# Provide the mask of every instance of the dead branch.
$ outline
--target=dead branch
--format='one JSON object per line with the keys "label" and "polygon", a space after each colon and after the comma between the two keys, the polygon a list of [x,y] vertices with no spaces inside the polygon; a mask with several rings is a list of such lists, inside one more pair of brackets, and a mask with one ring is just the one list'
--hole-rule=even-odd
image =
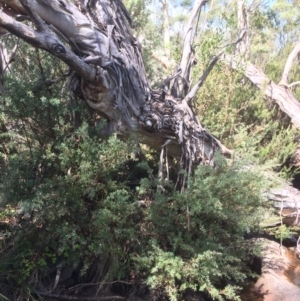
{"label": "dead branch", "polygon": [[249,32],[249,20],[248,11],[244,1],[238,1],[237,6],[238,19],[239,39],[239,43],[236,44],[235,53],[246,59],[248,54],[250,45]]}
{"label": "dead branch", "polygon": [[164,50],[168,58],[169,57],[170,57],[171,52],[170,51],[170,34],[169,23],[168,4],[167,0],[161,0],[161,2],[163,9],[163,27],[164,35],[163,33],[164,43]]}
{"label": "dead branch", "polygon": [[291,88],[292,87],[300,84],[300,81],[295,81],[297,82],[294,82],[288,85],[288,88]]}
{"label": "dead branch", "polygon": [[185,101],[189,104],[199,89],[202,85],[205,80],[211,71],[222,55],[223,53],[223,51],[217,55],[212,59],[207,68],[203,73],[196,84],[193,87],[185,97],[184,100]]}
{"label": "dead branch", "polygon": [[206,0],[197,0],[195,2],[187,25],[185,31],[181,61],[177,70],[181,70],[181,77],[175,79],[172,89],[172,95],[175,97],[180,98],[184,97],[187,92],[189,88],[190,77],[191,67],[193,66],[194,62],[192,45],[193,39],[193,32],[194,24],[196,20],[200,13],[201,9],[208,1]]}
{"label": "dead branch", "polygon": [[223,61],[227,64],[233,69],[241,72],[247,78],[258,88],[263,91],[265,97],[274,101],[279,107],[282,112],[287,115],[291,119],[291,123],[298,128],[300,128],[300,104],[288,88],[281,85],[278,85],[271,81],[260,68],[252,64],[235,58],[229,55],[223,55]]}
{"label": "dead branch", "polygon": [[292,51],[289,55],[284,68],[281,79],[278,85],[280,86],[289,87],[288,80],[288,76],[290,71],[292,67],[293,61],[299,54],[300,52],[300,41],[298,41],[294,47]]}

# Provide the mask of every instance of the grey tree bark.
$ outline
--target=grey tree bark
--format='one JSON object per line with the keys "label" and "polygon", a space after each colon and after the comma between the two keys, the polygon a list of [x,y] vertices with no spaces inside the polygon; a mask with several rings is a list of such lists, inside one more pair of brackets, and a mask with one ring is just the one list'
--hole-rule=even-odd
{"label": "grey tree bark", "polygon": [[[32,45],[49,52],[65,62],[74,71],[69,80],[69,89],[74,92],[78,91],[82,94],[89,106],[107,119],[110,129],[125,137],[134,134],[139,141],[161,150],[163,153],[180,159],[181,166],[189,175],[197,164],[213,164],[214,153],[218,149],[229,156],[231,152],[227,149],[200,124],[184,97],[190,90],[189,85],[184,84],[190,82],[190,71],[193,64],[192,37],[193,23],[205,2],[201,0],[195,2],[195,6],[187,26],[183,51],[180,67],[174,78],[174,83],[171,93],[164,90],[153,90],[149,85],[143,63],[140,46],[131,33],[130,27],[131,19],[121,0],[77,0],[73,2],[62,0],[0,0],[2,7],[0,11],[0,26],[15,35]],[[24,19],[24,15],[30,18],[32,26],[26,25],[17,20]],[[184,185],[185,179],[180,179]]]}

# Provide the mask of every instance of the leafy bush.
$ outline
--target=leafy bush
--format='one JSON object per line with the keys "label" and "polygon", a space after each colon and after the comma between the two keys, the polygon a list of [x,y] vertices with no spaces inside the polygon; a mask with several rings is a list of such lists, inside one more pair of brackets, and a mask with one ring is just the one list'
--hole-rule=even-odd
{"label": "leafy bush", "polygon": [[262,209],[266,203],[262,196],[261,192],[266,183],[256,171],[246,171],[237,161],[230,165],[224,159],[218,159],[216,170],[206,165],[198,168],[186,191],[182,194],[174,190],[171,194],[164,194],[159,191],[155,193],[154,202],[147,210],[145,214],[145,241],[146,245],[138,256],[134,257],[138,270],[147,278],[147,283],[154,289],[163,290],[171,300],[178,300],[187,288],[197,291],[207,291],[214,299],[223,300],[223,296],[231,300],[238,299],[234,293],[236,289],[234,284],[243,283],[247,275],[247,269],[245,262],[251,249],[244,239],[244,235],[257,228],[262,218]]}
{"label": "leafy bush", "polygon": [[[6,92],[0,100],[0,137],[1,141],[0,190],[1,207],[7,205],[6,209],[1,210],[0,221],[6,225],[0,250],[0,281],[4,294],[16,300],[18,296],[27,293],[40,282],[55,274],[57,267],[73,265],[86,281],[103,282],[125,279],[148,284],[152,289],[173,300],[181,299],[186,290],[203,291],[218,299],[236,299],[237,285],[243,282],[248,273],[245,263],[252,249],[244,239],[244,234],[258,227],[264,202],[261,191],[265,183],[258,173],[244,168],[245,162],[227,162],[219,157],[216,169],[205,166],[199,166],[184,193],[179,193],[171,182],[158,183],[154,176],[154,172],[146,161],[140,162],[131,159],[132,152],[136,150],[132,141],[122,142],[115,135],[107,139],[100,138],[101,127],[94,126],[97,116],[85,109],[84,103],[71,103],[58,84],[49,85],[45,79],[62,77],[65,71],[58,61],[31,48],[24,50],[32,58],[37,76],[30,79],[28,68],[21,66],[13,72],[17,75],[6,79]],[[216,81],[222,83],[222,72],[216,72],[219,77],[203,87],[203,98],[198,112],[205,112],[206,123],[215,133],[235,147],[245,140],[245,150],[249,144],[258,152],[261,144],[267,148],[263,155],[272,157],[272,148],[267,147],[272,140],[279,150],[280,141],[271,135],[277,129],[265,130],[264,126],[272,119],[259,103],[258,96],[250,91],[246,103],[241,95],[245,96],[244,89],[237,89],[239,78],[236,73],[231,85],[221,85],[212,93]],[[77,129],[74,124],[74,111],[80,111],[86,122]],[[89,270],[95,265],[97,272],[88,278]],[[263,135],[258,136],[260,126],[264,128]],[[249,142],[248,136],[256,138],[253,144]],[[41,59],[44,68],[39,70]],[[281,151],[283,158],[288,155]]]}
{"label": "leafy bush", "polygon": [[[218,300],[225,298],[238,301],[236,284],[242,283],[247,275],[245,262],[252,250],[242,236],[258,226],[262,215],[261,211],[265,203],[261,193],[265,183],[256,171],[245,170],[239,162],[227,163],[223,158],[218,158],[216,168],[205,166],[199,166],[184,193],[177,192],[172,183],[161,183],[164,187],[164,192],[157,188],[158,184],[146,162],[138,164],[129,157],[133,146],[122,142],[114,135],[106,141],[98,137],[99,129],[84,124],[78,130],[66,136],[64,132],[55,130],[56,139],[42,149],[38,147],[32,148],[22,147],[17,156],[12,155],[2,172],[1,200],[13,208],[12,218],[17,218],[21,228],[12,228],[8,239],[9,251],[6,250],[5,262],[1,262],[1,276],[7,275],[16,280],[19,286],[34,285],[33,278],[36,274],[42,279],[50,274],[53,267],[71,265],[77,267],[84,276],[95,259],[101,257],[102,270],[96,281],[103,282],[134,277],[145,282],[152,288],[174,300],[180,299],[186,290],[205,291]],[[128,185],[133,174],[140,180],[136,188]]]}
{"label": "leafy bush", "polygon": [[110,254],[116,255],[118,249],[122,251],[126,246],[127,241],[131,241],[135,231],[130,220],[134,220],[134,212],[130,199],[129,189],[125,185],[127,175],[122,175],[121,164],[128,160],[127,146],[114,136],[107,141],[100,142],[95,133],[90,133],[87,127],[83,126],[80,130],[43,152],[32,153],[34,160],[25,160],[26,155],[22,153],[11,159],[2,178],[3,182],[1,195],[2,203],[8,203],[15,208],[16,217],[22,225],[22,229],[14,229],[15,247],[10,256],[21,256],[23,259],[14,263],[14,269],[20,273],[17,278],[28,281],[28,276],[36,269],[44,270],[46,262],[68,264],[89,266],[97,255],[105,253],[108,258]]}

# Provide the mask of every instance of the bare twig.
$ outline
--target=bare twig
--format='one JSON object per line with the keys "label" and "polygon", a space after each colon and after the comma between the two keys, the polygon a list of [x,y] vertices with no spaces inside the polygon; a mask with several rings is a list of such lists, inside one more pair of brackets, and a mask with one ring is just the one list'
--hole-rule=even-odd
{"label": "bare twig", "polygon": [[289,89],[290,88],[292,87],[300,84],[300,81],[295,81],[297,82],[294,82],[288,85]]}

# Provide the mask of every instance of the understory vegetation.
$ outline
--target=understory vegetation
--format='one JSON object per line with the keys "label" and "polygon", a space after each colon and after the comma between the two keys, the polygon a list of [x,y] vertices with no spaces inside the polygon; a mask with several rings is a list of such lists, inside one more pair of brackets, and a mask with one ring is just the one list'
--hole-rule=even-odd
{"label": "understory vegetation", "polygon": [[[60,285],[60,294],[79,296],[92,288],[99,291],[120,291],[120,285],[125,282],[123,296],[145,294],[152,300],[184,300],[189,292],[200,292],[215,300],[240,300],[239,293],[247,278],[254,276],[249,267],[249,261],[260,252],[258,247],[245,238],[248,233],[260,232],[265,213],[271,209],[264,192],[278,184],[265,177],[264,170],[279,171],[284,178],[290,178],[296,171],[287,164],[296,148],[296,132],[283,117],[274,103],[264,99],[263,95],[238,72],[231,70],[221,62],[216,65],[194,100],[193,107],[202,123],[227,147],[236,151],[230,160],[217,154],[215,166],[199,166],[188,182],[183,193],[176,187],[177,175],[182,172],[175,159],[169,161],[169,179],[159,179],[159,154],[148,146],[139,144],[134,136],[125,140],[115,134],[105,138],[101,133],[105,125],[105,119],[89,108],[80,94],[71,99],[66,89],[67,67],[49,54],[18,41],[20,49],[5,76],[5,87],[0,98],[0,300],[43,300],[42,290],[50,291]],[[127,3],[134,20],[134,31],[145,38],[144,60],[150,79],[154,85],[159,86],[162,75],[174,66],[161,67],[152,52],[163,53],[159,41],[162,35],[162,24],[148,17],[147,3],[143,1],[132,1]],[[263,49],[261,39],[266,38],[260,28],[267,25],[270,31],[275,31],[274,15],[258,11],[253,20],[253,57],[262,61],[271,78],[277,78],[282,66],[275,63],[292,46],[288,43],[275,52],[273,44]],[[201,44],[195,46],[199,66],[195,76],[201,74],[219,44],[219,31],[203,30]],[[179,55],[178,45],[182,44],[182,36],[174,33],[171,39],[169,61],[176,60]],[[174,31],[186,20],[177,14],[173,19]],[[7,47],[13,47],[17,40],[9,35],[5,41]],[[272,61],[267,61],[264,51],[274,50]],[[232,17],[226,21],[233,31],[236,20]],[[216,12],[212,10],[211,21],[215,17]],[[69,277],[62,275],[69,269]],[[183,3],[184,10],[190,3]]]}
{"label": "understory vegetation", "polygon": [[[222,297],[233,298],[237,289],[236,285],[243,283],[248,274],[247,261],[254,248],[243,238],[245,234],[258,229],[263,209],[267,204],[261,193],[267,184],[256,171],[245,170],[239,161],[229,163],[219,156],[216,168],[204,166],[199,167],[184,193],[177,191],[173,181],[159,183],[155,176],[155,155],[148,153],[148,160],[130,158],[136,148],[133,142],[128,144],[113,136],[106,140],[99,139],[98,131],[102,129],[85,123],[74,132],[63,123],[58,124],[49,138],[43,135],[44,141],[39,141],[40,134],[48,129],[25,127],[30,140],[20,141],[17,146],[9,142],[16,137],[4,136],[8,159],[3,159],[1,194],[2,211],[1,218],[3,233],[1,241],[1,257],[0,266],[2,283],[1,292],[9,298],[17,299],[18,295],[33,292],[37,282],[45,283],[55,277],[57,266],[72,266],[84,282],[107,283],[123,279],[133,284],[148,285],[155,291],[159,291],[174,300],[178,300],[187,289],[205,291],[221,301]],[[53,119],[64,119],[60,110],[55,110],[59,105],[53,98],[45,102],[44,112],[50,112]],[[31,110],[34,103],[41,105],[34,96],[30,101],[30,118],[44,119],[42,115],[34,116]],[[21,119],[26,119],[26,110],[18,111]],[[20,124],[18,136],[25,128]],[[13,297],[9,292],[16,287]],[[15,110],[12,104],[9,110]],[[90,271],[93,266],[96,271]]]}
{"label": "understory vegetation", "polygon": [[[234,124],[229,124],[215,111],[215,115],[206,115],[207,120],[216,132],[234,146],[241,146],[236,159],[228,161],[219,155],[215,167],[199,166],[183,194],[176,189],[176,165],[170,165],[170,181],[158,180],[158,154],[145,146],[139,146],[133,137],[128,141],[122,141],[115,135],[105,139],[99,137],[104,123],[81,102],[71,102],[58,84],[47,86],[43,79],[53,73],[58,77],[65,71],[59,63],[48,55],[28,49],[37,60],[43,54],[44,66],[43,75],[39,69],[37,78],[30,79],[25,68],[23,76],[19,78],[7,77],[5,94],[1,101],[1,230],[1,255],[0,264],[1,292],[4,299],[15,300],[20,296],[29,299],[39,299],[37,284],[46,285],[54,282],[58,268],[71,267],[77,283],[97,283],[104,288],[110,283],[120,280],[141,287],[147,286],[152,289],[153,299],[157,295],[176,300],[183,298],[186,291],[201,291],[218,300],[238,300],[239,287],[251,273],[247,265],[256,248],[243,239],[251,231],[259,231],[259,226],[269,205],[261,193],[270,186],[260,171],[253,166],[254,159],[241,159],[243,145],[254,153],[267,152],[271,144],[276,144],[276,135],[267,141],[265,148],[258,146],[262,139],[267,139],[268,133],[276,128],[276,122],[269,128],[265,127],[260,136],[247,134],[247,129],[255,129],[260,123],[272,118],[272,114],[265,112],[257,102],[249,102],[249,110],[239,110],[242,91],[236,89],[227,110],[223,110],[222,114],[234,114]],[[81,111],[81,125],[75,129],[74,115]],[[290,139],[285,130],[277,128],[278,134]],[[224,126],[215,122],[214,117],[224,120]],[[202,106],[213,105],[204,99]],[[218,105],[218,99],[213,99],[214,106]],[[223,133],[218,132],[218,125],[223,129]],[[286,155],[281,151],[284,161]]]}

